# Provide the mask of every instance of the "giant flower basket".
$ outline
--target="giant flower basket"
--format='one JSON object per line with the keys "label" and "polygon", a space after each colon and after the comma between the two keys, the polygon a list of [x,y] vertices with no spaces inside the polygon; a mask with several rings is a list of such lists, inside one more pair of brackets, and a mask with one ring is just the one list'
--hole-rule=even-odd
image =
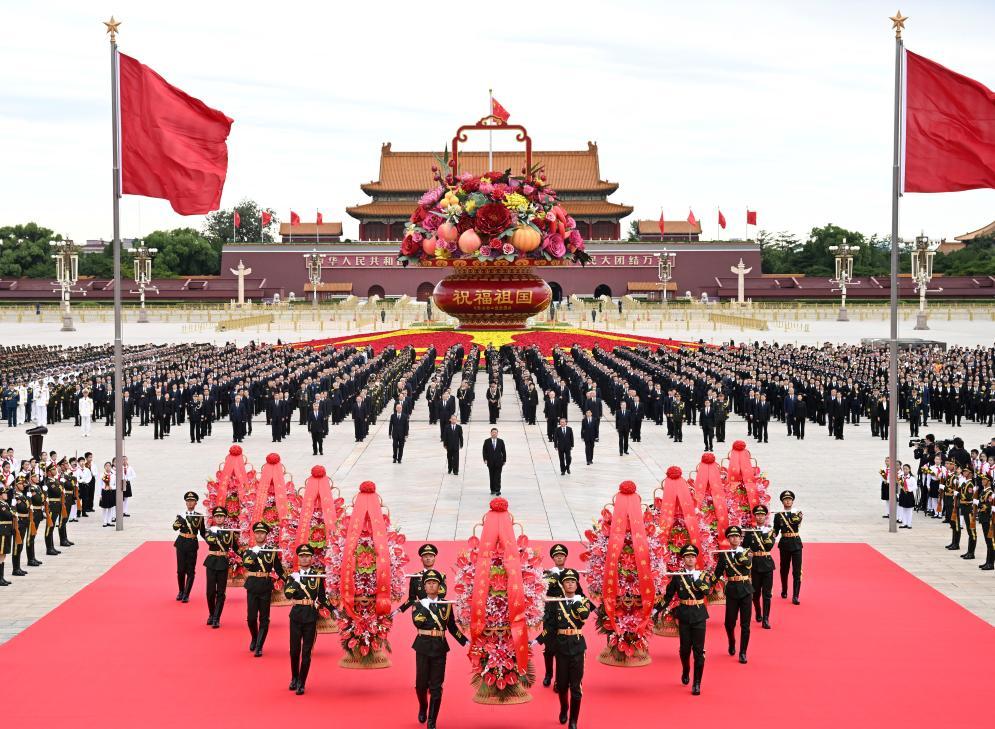
{"label": "giant flower basket", "polygon": [[[679,551],[689,543],[699,548],[698,568],[714,567],[714,556],[711,551],[717,549],[717,541],[710,529],[710,520],[698,507],[690,484],[684,477],[680,467],[672,466],[667,469],[665,480],[654,494],[652,510],[660,532],[660,537],[666,546],[665,555],[667,572],[683,571]],[[668,613],[653,629],[658,636],[677,637],[677,626],[672,613]]]}
{"label": "giant flower basket", "polygon": [[729,495],[729,524],[745,527],[752,524],[752,509],[759,504],[768,505],[770,500],[768,479],[759,467],[742,440],[735,440],[726,461],[724,472],[727,491]]}
{"label": "giant flower basket", "polygon": [[[342,515],[344,502],[328,477],[324,466],[318,465],[312,467],[310,477],[306,479],[301,499],[300,516],[295,539],[293,545],[308,543],[314,551],[314,564],[329,572],[329,543],[336,533],[337,525]],[[318,624],[318,633],[333,633],[338,631],[336,622],[330,615],[321,615]],[[294,564],[296,560],[295,555],[288,564]]]}
{"label": "giant flower basket", "polygon": [[661,540],[654,513],[643,507],[634,482],[625,480],[620,485],[611,508],[603,507],[599,520],[592,529],[585,532],[587,544],[579,559],[588,563],[588,587],[592,598],[601,602],[597,617],[598,632],[606,636],[606,646],[598,658],[600,662],[610,666],[633,667],[648,665],[651,661],[648,650],[653,627],[651,617],[660,579],[666,563],[666,544]]}
{"label": "giant flower basket", "polygon": [[340,640],[345,654],[339,662],[340,667],[355,669],[377,669],[390,667],[391,662],[387,655],[390,651],[389,634],[393,624],[390,604],[405,597],[404,565],[409,561],[404,550],[405,537],[392,524],[372,481],[363,481],[349,511],[343,516],[328,553],[327,588],[331,602],[338,607]]}
{"label": "giant flower basket", "polygon": [[485,704],[514,704],[528,702],[532,697],[527,690],[536,676],[531,662],[528,629],[540,626],[544,615],[546,586],[542,576],[541,554],[530,546],[526,534],[515,538],[514,522],[505,499],[499,497],[491,500],[490,509],[483,517],[481,535],[476,537],[476,529],[457,559],[454,579],[449,594],[455,604],[457,620],[468,627],[469,651],[473,684],[477,690],[473,701]]}
{"label": "giant flower basket", "polygon": [[[484,329],[523,329],[527,319],[548,307],[552,296],[550,287],[532,271],[532,266],[583,264],[590,260],[576,223],[560,203],[556,192],[548,186],[544,170],[531,162],[531,140],[524,128],[490,115],[471,125],[461,126],[452,142],[452,156],[447,152],[432,169],[436,185],[423,195],[407,223],[397,259],[404,265],[455,267],[455,271],[437,284],[432,296],[437,308],[459,319],[461,328]],[[459,141],[466,141],[466,130],[518,130],[517,141],[526,141],[525,167],[519,171],[491,170],[478,175],[459,171]]]}
{"label": "giant flower basket", "polygon": [[[252,484],[243,502],[243,508],[239,524],[244,544],[253,544],[252,525],[261,520],[270,528],[263,548],[280,550],[280,558],[283,565],[290,565],[295,558],[294,552],[300,517],[301,499],[290,476],[281,462],[279,454],[269,453],[262,467],[259,478]],[[284,595],[282,580],[275,580],[271,604],[277,606],[289,604]]]}
{"label": "giant flower basket", "polygon": [[[206,494],[203,503],[209,515],[217,505],[226,509],[225,528],[240,529],[244,507],[243,503],[250,490],[254,488],[256,477],[255,471],[245,456],[240,445],[235,444],[230,447],[224,462],[220,464],[213,479],[209,479],[206,486]],[[233,552],[229,555],[232,566],[229,575],[229,586],[238,587],[244,584],[244,569],[237,554]]]}

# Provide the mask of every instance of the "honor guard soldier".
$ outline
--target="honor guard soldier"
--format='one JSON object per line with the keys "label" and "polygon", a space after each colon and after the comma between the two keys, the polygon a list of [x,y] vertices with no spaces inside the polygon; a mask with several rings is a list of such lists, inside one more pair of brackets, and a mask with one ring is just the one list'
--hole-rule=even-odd
{"label": "honor guard soldier", "polygon": [[261,657],[270,622],[270,612],[272,595],[274,587],[273,574],[285,581],[286,577],[279,555],[279,550],[269,550],[265,548],[265,541],[270,530],[264,522],[260,521],[252,524],[254,545],[242,551],[242,563],[245,570],[245,587],[247,598],[247,620],[251,639],[249,649],[257,657]]}
{"label": "honor guard soldier", "polygon": [[419,572],[409,576],[409,588],[407,601],[399,609],[403,612],[414,606],[417,601],[424,598],[426,594],[423,583],[425,573],[431,570],[436,572],[440,577],[439,593],[440,597],[445,597],[446,591],[445,576],[442,572],[433,569],[437,558],[438,550],[434,544],[427,543],[418,548],[418,553],[424,568]]}
{"label": "honor guard soldier", "polygon": [[773,577],[775,566],[772,555],[775,539],[771,529],[767,524],[768,508],[759,503],[753,510],[755,527],[747,532],[744,543],[745,548],[751,551],[752,563],[751,575],[753,588],[753,602],[756,619],[764,629],[770,629],[769,620],[772,596]]}
{"label": "honor guard soldier", "polygon": [[196,560],[198,549],[198,536],[205,534],[205,520],[203,515],[195,511],[196,506],[199,498],[196,492],[189,491],[184,494],[184,499],[186,508],[184,513],[177,516],[172,525],[174,530],[178,532],[174,545],[176,551],[178,591],[176,600],[187,604],[194,583],[196,568]]}
{"label": "honor guard soldier", "polygon": [[67,526],[71,512],[78,504],[78,487],[75,479],[69,469],[69,462],[65,457],[58,463],[57,480],[62,493],[62,500],[58,532],[59,532],[60,547],[71,547],[75,544],[68,539]]}
{"label": "honor guard soldier", "polygon": [[212,525],[205,530],[203,536],[208,546],[208,553],[203,564],[206,569],[206,595],[209,614],[206,624],[215,629],[220,628],[220,619],[226,599],[226,590],[229,573],[229,551],[238,550],[237,531],[224,529],[227,512],[223,506],[216,506],[212,511]]}
{"label": "honor guard soldier", "polygon": [[39,483],[37,472],[31,474],[29,482],[25,492],[30,503],[31,521],[27,547],[28,565],[34,567],[41,566],[42,562],[36,559],[35,543],[40,524],[46,520],[47,508],[44,491]]}
{"label": "honor guard soldier", "polygon": [[795,495],[791,490],[786,490],[780,494],[783,510],[775,514],[773,526],[773,535],[780,538],[778,545],[780,558],[779,562],[781,585],[781,597],[786,599],[789,568],[792,574],[792,604],[797,605],[801,603],[799,599],[802,576],[802,551],[803,547],[799,532],[803,516],[801,511],[796,512],[792,511]]}
{"label": "honor guard soldier", "polygon": [[450,649],[446,635],[447,630],[462,645],[467,645],[467,639],[457,626],[452,605],[440,600],[443,578],[440,572],[428,568],[422,573],[421,584],[426,596],[414,602],[412,618],[417,634],[412,646],[416,654],[416,692],[419,705],[418,720],[421,724],[427,720],[427,729],[435,729],[440,710],[447,656]]}
{"label": "honor guard soldier", "polygon": [[[677,621],[680,641],[679,651],[682,668],[681,682],[685,685],[690,681],[690,659],[693,651],[694,657],[694,677],[692,687],[692,695],[699,695],[705,660],[705,640],[708,615],[705,598],[710,594],[715,583],[714,575],[707,571],[700,571],[695,568],[699,551],[692,543],[683,547],[680,553],[683,563],[684,570],[671,577],[663,597],[662,606],[668,606],[674,597],[678,597],[678,603],[673,612]],[[669,606],[664,612],[669,612]]]}
{"label": "honor guard soldier", "polygon": [[977,540],[976,524],[978,500],[977,495],[977,490],[972,467],[964,467],[962,471],[962,478],[959,484],[956,499],[959,505],[959,515],[955,513],[954,518],[963,520],[968,539],[967,551],[961,555],[961,559],[970,560],[975,559],[975,551]]}
{"label": "honor guard soldier", "polygon": [[[32,524],[30,502],[24,491],[27,481],[19,477],[14,483],[12,508],[15,516],[15,540],[12,552],[12,575],[17,576],[25,576],[29,574],[21,568],[21,557],[31,535]],[[31,550],[28,561],[29,567],[35,560]]]}
{"label": "honor guard soldier", "polygon": [[295,691],[298,696],[304,694],[311,661],[311,655],[317,632],[317,622],[320,609],[329,609],[324,582],[324,575],[316,568],[312,569],[313,550],[307,543],[298,545],[296,552],[300,571],[292,573],[284,588],[285,597],[291,601],[290,620],[290,655],[292,678],[289,689]]}
{"label": "honor guard soldier", "polygon": [[[995,492],[993,488],[991,476],[980,476],[981,484],[978,500],[977,514],[981,525],[982,535],[986,545],[986,558],[984,563],[978,568],[985,571],[995,570],[995,537],[993,527],[995,520],[993,516],[993,502],[995,502]],[[15,561],[15,574],[17,574]]]}
{"label": "honor guard soldier", "polygon": [[959,469],[953,459],[948,459],[946,466],[948,476],[943,484],[942,503],[944,522],[949,524],[951,528],[951,543],[944,548],[948,550],[958,550],[960,545],[960,528],[956,505],[956,498],[959,492],[960,476]]}
{"label": "honor guard soldier", "polygon": [[63,491],[56,474],[57,468],[53,463],[46,469],[46,477],[41,489],[45,493],[46,509],[46,527],[44,536],[47,555],[52,556],[60,555],[61,551],[55,549],[54,539],[57,528],[61,533],[63,529],[64,509]]}
{"label": "honor guard soldier", "polygon": [[[551,569],[544,570],[543,576],[547,585],[546,598],[559,598],[564,595],[560,583],[560,577],[565,567],[565,562],[568,555],[568,547],[558,542],[550,548],[549,553],[554,565]],[[549,687],[553,681],[556,641],[543,642],[544,648],[544,666],[545,670],[542,682],[543,687]]]}
{"label": "honor guard soldier", "polygon": [[5,560],[7,554],[12,552],[15,539],[15,515],[8,502],[8,490],[0,484],[0,586],[7,586],[12,584],[4,579]]}
{"label": "honor guard soldier", "polygon": [[593,610],[593,604],[579,592],[579,574],[576,569],[566,568],[560,573],[558,582],[563,596],[547,601],[542,632],[535,642],[548,646],[551,642],[555,644],[556,679],[555,689],[559,698],[560,707],[559,722],[564,725],[569,721],[569,729],[576,729],[581,706],[582,686],[585,663],[586,642],[583,633],[583,626]]}
{"label": "honor guard soldier", "polygon": [[724,576],[726,581],[725,590],[726,603],[724,624],[728,640],[729,655],[736,655],[735,628],[738,620],[740,625],[739,662],[743,664],[747,663],[747,649],[749,642],[752,616],[751,611],[754,591],[751,579],[752,555],[742,546],[743,534],[741,527],[735,526],[726,527],[725,536],[731,546],[730,550],[719,553],[714,575],[718,579]]}

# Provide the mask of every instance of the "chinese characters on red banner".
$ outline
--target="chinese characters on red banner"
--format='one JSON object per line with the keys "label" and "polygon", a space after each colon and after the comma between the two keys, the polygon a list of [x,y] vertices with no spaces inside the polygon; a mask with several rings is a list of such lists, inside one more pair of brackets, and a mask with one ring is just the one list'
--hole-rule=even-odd
{"label": "chinese characters on red banner", "polygon": [[[394,255],[326,254],[322,260],[322,267],[327,268],[397,268],[402,267]],[[657,257],[653,254],[617,254],[610,253],[606,254],[592,254],[591,261],[586,265],[605,267],[654,267],[658,264]]]}

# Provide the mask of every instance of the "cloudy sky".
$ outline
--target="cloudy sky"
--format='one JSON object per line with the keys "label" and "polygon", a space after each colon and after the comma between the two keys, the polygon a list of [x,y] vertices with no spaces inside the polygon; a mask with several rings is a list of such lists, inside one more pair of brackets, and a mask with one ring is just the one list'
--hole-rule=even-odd
{"label": "cloudy sky", "polygon": [[[111,237],[109,53],[102,23],[112,12],[122,21],[120,49],[159,71],[167,80],[235,119],[230,140],[230,168],[222,206],[249,197],[274,208],[284,220],[292,207],[307,222],[319,208],[327,220],[344,220],[348,237],[358,230],[343,208],[366,200],[358,185],[377,177],[380,143],[391,140],[394,150],[440,149],[456,127],[486,114],[488,88],[530,133],[538,149],[583,149],[589,139],[599,144],[603,177],[621,183],[613,200],[635,206],[635,217],[684,218],[690,206],[711,236],[719,205],[731,223],[723,237],[742,236],[745,207],[758,209],[762,228],[803,233],[829,222],[868,233],[890,231],[894,43],[889,21],[897,0],[678,2],[624,0],[473,3],[358,2],[256,2],[0,0],[4,38],[0,53],[0,225],[33,220],[78,239]],[[995,2],[919,0],[902,4],[908,47],[995,88],[995,57],[989,31],[995,24]],[[902,209],[902,236],[951,237],[995,220],[995,191],[906,196]],[[201,224],[202,219],[176,216],[166,202],[127,196],[122,205],[122,235],[139,236],[158,228]]]}

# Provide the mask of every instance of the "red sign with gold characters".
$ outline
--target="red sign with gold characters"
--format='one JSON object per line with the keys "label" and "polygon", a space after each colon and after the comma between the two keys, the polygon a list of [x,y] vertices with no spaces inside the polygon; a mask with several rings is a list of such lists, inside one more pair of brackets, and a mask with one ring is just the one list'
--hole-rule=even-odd
{"label": "red sign with gold characters", "polygon": [[464,269],[458,269],[437,284],[433,293],[433,301],[438,308],[459,320],[461,329],[523,329],[527,319],[546,309],[551,302],[552,292],[546,282],[526,269],[516,268],[468,267]]}

